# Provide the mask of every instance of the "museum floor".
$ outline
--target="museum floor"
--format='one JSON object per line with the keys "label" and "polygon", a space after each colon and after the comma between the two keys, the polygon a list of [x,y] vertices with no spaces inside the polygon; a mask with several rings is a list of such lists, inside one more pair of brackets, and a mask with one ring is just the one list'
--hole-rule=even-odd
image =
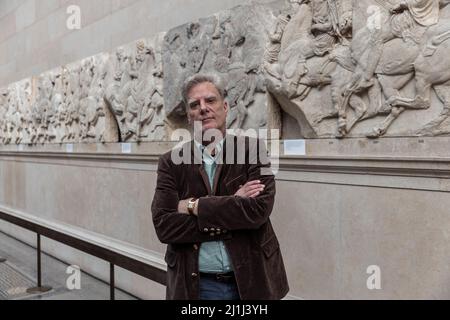
{"label": "museum floor", "polygon": [[[43,294],[27,294],[25,289],[35,285],[36,273],[36,250],[28,245],[10,237],[0,231],[0,257],[6,259],[6,262],[0,262],[0,300],[21,300],[25,299],[30,300],[105,300],[109,299],[109,285],[83,272],[81,274],[80,289],[69,290],[66,285],[66,281],[71,274],[66,273],[68,265],[46,254],[42,254],[42,270],[43,284],[52,287],[52,290]],[[136,298],[116,288],[115,297],[118,300],[127,300]]]}

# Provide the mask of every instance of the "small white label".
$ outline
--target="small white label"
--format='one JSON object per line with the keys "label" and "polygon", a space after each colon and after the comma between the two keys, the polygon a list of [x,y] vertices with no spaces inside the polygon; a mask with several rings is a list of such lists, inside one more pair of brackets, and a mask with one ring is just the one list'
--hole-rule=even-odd
{"label": "small white label", "polygon": [[121,146],[122,153],[131,153],[131,144],[129,143],[122,143]]}
{"label": "small white label", "polygon": [[23,151],[24,149],[23,145],[21,144],[19,144],[18,147],[18,151]]}
{"label": "small white label", "polygon": [[306,155],[305,140],[299,139],[295,140],[284,140],[284,154],[287,155]]}
{"label": "small white label", "polygon": [[73,153],[73,144],[66,144],[66,152],[69,153]]}

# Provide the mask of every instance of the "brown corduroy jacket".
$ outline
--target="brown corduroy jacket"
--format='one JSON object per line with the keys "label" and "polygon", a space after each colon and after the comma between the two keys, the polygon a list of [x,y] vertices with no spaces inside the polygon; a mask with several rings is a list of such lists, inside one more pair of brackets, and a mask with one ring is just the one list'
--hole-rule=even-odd
{"label": "brown corduroy jacket", "polygon": [[[152,204],[153,223],[158,237],[161,242],[168,244],[165,259],[167,263],[167,299],[199,299],[199,278],[198,263],[200,243],[215,240],[222,240],[231,259],[241,300],[282,299],[287,293],[289,288],[278,240],[273,229],[269,218],[274,204],[275,190],[275,180],[273,175],[261,175],[261,167],[269,168],[265,147],[251,138],[245,138],[245,163],[236,164],[238,154],[243,152],[237,148],[237,136],[227,135],[223,145],[223,164],[217,165],[212,189],[197,152],[193,141],[188,142],[176,151],[181,156],[188,152],[191,163],[175,164],[170,151],[160,157],[158,168],[157,184]],[[234,196],[235,192],[248,181],[259,179],[266,186],[262,193],[254,198]],[[191,197],[199,198],[198,207],[198,217],[178,212],[178,201]],[[234,159],[233,163],[226,162],[230,139],[234,142],[234,154],[229,158]],[[255,150],[261,147],[262,156],[255,157]]]}

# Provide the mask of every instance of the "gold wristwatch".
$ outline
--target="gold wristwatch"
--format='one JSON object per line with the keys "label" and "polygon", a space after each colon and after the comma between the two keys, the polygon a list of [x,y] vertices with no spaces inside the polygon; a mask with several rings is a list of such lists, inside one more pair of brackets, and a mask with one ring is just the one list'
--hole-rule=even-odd
{"label": "gold wristwatch", "polygon": [[194,213],[195,203],[197,199],[195,198],[191,198],[188,202],[187,208],[188,212],[190,215],[194,215]]}

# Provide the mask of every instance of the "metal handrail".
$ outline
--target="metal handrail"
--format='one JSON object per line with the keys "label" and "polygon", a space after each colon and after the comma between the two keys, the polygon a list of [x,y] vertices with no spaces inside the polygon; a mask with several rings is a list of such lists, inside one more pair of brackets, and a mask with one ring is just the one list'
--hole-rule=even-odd
{"label": "metal handrail", "polygon": [[0,219],[31,231],[37,233],[37,288],[31,288],[29,292],[45,292],[52,289],[42,285],[41,264],[41,236],[51,239],[69,246],[106,261],[110,262],[110,299],[115,300],[115,272],[114,267],[118,266],[129,271],[166,286],[166,272],[156,267],[112,250],[65,233],[13,215],[0,211]]}

